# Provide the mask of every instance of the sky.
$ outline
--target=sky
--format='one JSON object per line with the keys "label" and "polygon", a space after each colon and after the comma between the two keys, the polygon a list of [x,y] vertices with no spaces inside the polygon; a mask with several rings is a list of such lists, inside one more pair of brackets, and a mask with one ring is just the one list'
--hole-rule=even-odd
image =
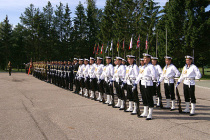
{"label": "sky", "polygon": [[[47,5],[48,1],[50,1],[55,11],[56,5],[59,5],[59,2],[62,2],[65,6],[67,2],[72,12],[71,17],[72,17],[76,16],[74,14],[76,7],[79,3],[79,1],[86,7],[87,5],[85,2],[86,0],[0,0],[0,22],[2,22],[5,18],[7,14],[10,21],[8,22],[14,26],[21,22],[20,21],[19,17],[21,16],[21,13],[24,13],[25,9],[26,8],[30,6],[30,4],[34,4],[35,8],[40,8],[41,11],[46,5]],[[96,0],[96,4],[97,8],[104,8],[106,0]],[[154,0],[154,1],[159,3],[160,6],[164,6],[165,4],[168,0]]]}

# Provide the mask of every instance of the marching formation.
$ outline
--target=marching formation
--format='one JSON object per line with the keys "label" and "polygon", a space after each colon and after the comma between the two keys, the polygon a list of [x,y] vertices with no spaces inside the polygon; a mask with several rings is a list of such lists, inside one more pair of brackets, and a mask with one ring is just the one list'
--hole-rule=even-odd
{"label": "marching formation", "polygon": [[[153,109],[155,107],[163,109],[169,109],[172,111],[176,109],[175,102],[175,88],[176,90],[177,99],[179,99],[179,112],[190,113],[190,117],[195,114],[195,106],[196,102],[195,93],[195,79],[201,79],[201,74],[198,68],[192,63],[193,57],[189,56],[185,56],[186,64],[183,68],[181,75],[179,71],[171,62],[172,58],[168,56],[165,57],[165,61],[166,65],[163,69],[157,64],[158,58],[145,53],[143,53],[144,58],[140,58],[140,67],[135,62],[135,56],[131,55],[127,55],[127,60],[117,56],[113,61],[112,58],[107,55],[105,59],[107,65],[103,65],[103,58],[99,57],[95,58],[91,57],[88,59],[80,59],[74,58],[74,62],[67,61],[37,62],[33,62],[32,72],[34,77],[55,85],[72,91],[75,89],[74,93],[108,105],[126,112],[131,112],[131,115],[136,115],[139,117],[145,117],[147,121],[152,119]],[[183,88],[186,106],[185,110],[181,110],[180,99],[177,87],[183,80]],[[162,96],[160,90],[160,84],[163,80],[166,100],[166,105],[163,107]],[[141,114],[139,102],[143,101],[144,110]],[[175,78],[179,78],[177,82],[175,84]],[[115,98],[117,95],[117,101],[115,104]],[[76,88],[72,88],[74,84]],[[191,111],[190,108],[190,101],[191,103]],[[127,99],[128,101],[128,108],[127,105]]]}

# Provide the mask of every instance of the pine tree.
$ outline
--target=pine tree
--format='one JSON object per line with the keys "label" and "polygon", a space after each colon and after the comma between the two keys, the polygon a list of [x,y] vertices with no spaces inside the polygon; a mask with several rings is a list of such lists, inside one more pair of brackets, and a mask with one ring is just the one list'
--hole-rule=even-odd
{"label": "pine tree", "polygon": [[6,17],[2,23],[1,22],[0,31],[0,36],[1,44],[0,48],[1,52],[1,59],[0,57],[1,68],[5,69],[6,67],[7,69],[6,64],[13,59],[11,55],[12,39],[12,27],[10,23],[9,22],[8,16],[6,14]]}

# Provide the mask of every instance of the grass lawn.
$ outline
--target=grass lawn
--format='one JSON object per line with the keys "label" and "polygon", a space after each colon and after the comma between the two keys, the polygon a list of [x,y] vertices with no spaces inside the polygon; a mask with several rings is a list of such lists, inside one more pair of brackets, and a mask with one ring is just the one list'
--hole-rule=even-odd
{"label": "grass lawn", "polygon": [[[17,70],[19,69],[14,68],[13,67],[12,72],[20,72],[21,72],[21,70],[20,68],[19,71]],[[0,72],[8,72],[8,69],[7,71],[0,69]],[[25,71],[25,69],[22,69],[22,72],[26,72]]]}

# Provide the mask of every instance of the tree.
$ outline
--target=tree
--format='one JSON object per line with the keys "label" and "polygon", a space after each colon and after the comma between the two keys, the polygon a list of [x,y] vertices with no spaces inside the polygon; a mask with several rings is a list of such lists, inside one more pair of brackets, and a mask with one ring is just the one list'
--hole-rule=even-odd
{"label": "tree", "polygon": [[12,57],[11,53],[12,39],[12,27],[9,23],[9,20],[7,14],[6,17],[2,23],[1,22],[0,31],[0,37],[1,43],[0,50],[2,50],[0,54],[1,54],[0,62],[1,64],[1,68],[5,69],[6,67],[7,69],[6,65],[10,59],[10,61],[15,60]]}

